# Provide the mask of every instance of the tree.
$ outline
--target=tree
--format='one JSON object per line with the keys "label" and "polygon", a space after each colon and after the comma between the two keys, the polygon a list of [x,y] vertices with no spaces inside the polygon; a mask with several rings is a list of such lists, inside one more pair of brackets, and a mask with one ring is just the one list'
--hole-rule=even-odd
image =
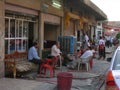
{"label": "tree", "polygon": [[120,39],[120,31],[116,36],[117,39]]}

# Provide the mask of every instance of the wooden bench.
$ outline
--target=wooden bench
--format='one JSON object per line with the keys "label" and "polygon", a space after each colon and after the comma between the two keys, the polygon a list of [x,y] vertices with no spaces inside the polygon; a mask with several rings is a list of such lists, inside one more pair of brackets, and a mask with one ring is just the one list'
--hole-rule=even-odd
{"label": "wooden bench", "polygon": [[31,71],[29,70],[33,69],[34,66],[36,66],[32,63],[28,61],[27,56],[28,53],[26,52],[16,52],[18,51],[14,52],[13,54],[6,54],[5,57],[5,72],[12,72],[14,78],[16,78],[17,71],[18,72],[22,72]]}

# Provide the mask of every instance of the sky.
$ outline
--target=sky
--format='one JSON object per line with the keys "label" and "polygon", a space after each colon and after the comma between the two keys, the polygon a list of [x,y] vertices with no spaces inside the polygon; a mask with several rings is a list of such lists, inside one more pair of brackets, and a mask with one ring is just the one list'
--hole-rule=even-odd
{"label": "sky", "polygon": [[120,0],[90,0],[97,6],[106,14],[109,21],[120,21],[120,9],[119,11],[120,7]]}

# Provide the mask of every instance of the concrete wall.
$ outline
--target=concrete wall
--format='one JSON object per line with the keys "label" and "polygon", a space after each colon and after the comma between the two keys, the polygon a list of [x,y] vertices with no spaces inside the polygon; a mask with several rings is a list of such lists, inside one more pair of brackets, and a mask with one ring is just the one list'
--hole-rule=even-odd
{"label": "concrete wall", "polygon": [[4,4],[3,0],[1,0],[0,3],[0,77],[3,77],[4,75],[4,27],[5,29],[4,24],[4,20],[5,22],[4,17]]}
{"label": "concrete wall", "polygon": [[[64,16],[63,7],[61,5],[61,8],[56,8],[52,6],[52,0],[42,0],[41,5],[41,11],[45,13],[53,14],[59,16]],[[61,0],[61,1],[62,1],[63,0]]]}
{"label": "concrete wall", "polygon": [[55,15],[62,16],[62,18],[64,14],[62,8],[61,10],[59,9],[53,8],[55,7],[50,6],[48,9],[48,13],[54,14]]}
{"label": "concrete wall", "polygon": [[[43,44],[44,36],[45,34],[45,38],[48,39],[49,38],[50,40],[54,40],[57,38],[54,39],[54,37],[56,37],[58,34],[59,36],[58,31],[60,31],[60,28],[59,28],[61,24],[60,20],[61,22],[61,18],[57,16],[49,14],[41,13],[40,18],[40,22],[39,27],[40,25],[40,31],[39,29],[40,33],[39,31],[40,35],[39,33],[40,37],[41,41],[40,39],[41,49],[43,49]],[[50,34],[51,34],[52,37],[49,37],[48,38],[47,33]],[[45,23],[44,25],[45,22],[47,27],[44,28]],[[45,32],[43,31],[46,30],[47,32],[48,33]],[[52,30],[57,30],[55,32]],[[48,26],[47,24],[48,22]],[[56,36],[54,36],[55,34]]]}
{"label": "concrete wall", "polygon": [[40,1],[42,0],[5,0],[6,3],[8,3],[20,6],[29,8],[37,10],[40,10]]}
{"label": "concrete wall", "polygon": [[45,36],[44,34],[44,39],[47,40],[52,40],[56,41],[57,39],[57,30],[58,32],[57,28],[60,26],[50,25],[45,25],[44,32]]}

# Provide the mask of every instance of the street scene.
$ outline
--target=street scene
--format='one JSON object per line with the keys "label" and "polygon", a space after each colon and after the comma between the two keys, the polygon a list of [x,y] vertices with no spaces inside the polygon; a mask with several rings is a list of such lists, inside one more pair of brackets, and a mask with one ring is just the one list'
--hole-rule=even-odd
{"label": "street scene", "polygon": [[[72,79],[72,83],[71,90],[105,90],[105,75],[108,68],[110,64],[110,62],[105,59],[106,60],[99,60],[96,58],[94,58],[93,65],[92,69],[89,71],[88,72],[84,71],[79,71],[71,69],[69,71],[66,67],[62,67],[62,71],[58,69],[55,71],[56,73],[55,77],[52,78],[46,77],[43,78],[37,77],[37,73],[36,72],[27,74],[26,77],[22,77],[21,79],[19,78],[15,79],[7,78],[1,78],[0,86],[2,90],[58,90],[57,87],[57,73],[61,72],[65,72],[72,73],[73,77]],[[106,58],[107,58],[111,57],[113,53],[111,52],[114,52],[114,47],[110,47],[112,48],[106,48],[106,52],[107,54]],[[96,56],[97,58],[97,55]]]}
{"label": "street scene", "polygon": [[[118,10],[120,1],[100,0],[96,1],[97,0],[1,0],[0,3],[0,50],[0,90],[120,90],[120,76],[119,72],[120,68],[120,62],[119,58],[120,52],[120,20]],[[111,9],[109,8],[113,8],[113,12],[111,13]]]}

